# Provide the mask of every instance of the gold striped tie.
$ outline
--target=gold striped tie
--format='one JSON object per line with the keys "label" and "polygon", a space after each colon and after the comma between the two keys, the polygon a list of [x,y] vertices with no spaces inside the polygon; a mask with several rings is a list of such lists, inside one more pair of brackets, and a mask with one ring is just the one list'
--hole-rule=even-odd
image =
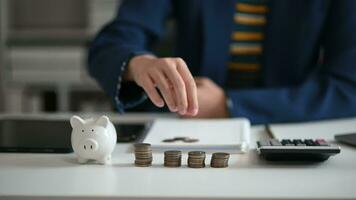
{"label": "gold striped tie", "polygon": [[237,88],[258,87],[262,84],[261,69],[261,56],[263,52],[263,41],[265,37],[264,32],[264,28],[267,22],[266,15],[269,10],[267,4],[267,0],[238,0],[235,6],[235,12],[233,17],[234,25],[233,31],[231,35],[231,41],[229,49],[230,57],[228,64],[227,62],[228,71],[226,85],[227,88]]}

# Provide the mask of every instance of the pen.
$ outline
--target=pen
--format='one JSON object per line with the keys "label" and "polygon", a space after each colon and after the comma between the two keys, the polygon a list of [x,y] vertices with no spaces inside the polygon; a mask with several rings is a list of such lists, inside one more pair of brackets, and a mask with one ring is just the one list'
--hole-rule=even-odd
{"label": "pen", "polygon": [[265,127],[265,129],[267,133],[270,137],[271,138],[275,138],[273,133],[271,129],[269,124],[266,124]]}

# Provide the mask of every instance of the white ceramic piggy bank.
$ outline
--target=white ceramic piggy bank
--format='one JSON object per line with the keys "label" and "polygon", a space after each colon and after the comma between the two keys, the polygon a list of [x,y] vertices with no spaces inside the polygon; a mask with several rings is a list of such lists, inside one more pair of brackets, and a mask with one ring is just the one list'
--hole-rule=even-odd
{"label": "white ceramic piggy bank", "polygon": [[107,116],[102,116],[97,119],[90,119],[84,120],[78,116],[74,116],[70,119],[70,123],[73,129],[72,131],[71,140],[72,147],[74,151],[78,158],[78,163],[85,163],[89,160],[95,160],[101,164],[107,164],[111,162],[111,155],[116,145],[117,137],[115,128]]}

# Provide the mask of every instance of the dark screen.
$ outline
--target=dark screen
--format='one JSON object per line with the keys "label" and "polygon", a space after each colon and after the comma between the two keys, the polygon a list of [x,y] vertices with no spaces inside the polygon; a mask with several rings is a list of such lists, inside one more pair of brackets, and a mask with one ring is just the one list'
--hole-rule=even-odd
{"label": "dark screen", "polygon": [[9,119],[0,121],[0,147],[19,148],[71,148],[71,144],[70,140],[71,136],[71,131],[72,129],[69,122],[62,121],[28,120],[13,120]]}
{"label": "dark screen", "polygon": [[[11,152],[72,152],[71,143],[71,133],[72,129],[68,121],[33,120],[5,119],[0,121],[0,151]],[[114,124],[117,134],[117,142],[133,142],[145,131],[145,124]]]}

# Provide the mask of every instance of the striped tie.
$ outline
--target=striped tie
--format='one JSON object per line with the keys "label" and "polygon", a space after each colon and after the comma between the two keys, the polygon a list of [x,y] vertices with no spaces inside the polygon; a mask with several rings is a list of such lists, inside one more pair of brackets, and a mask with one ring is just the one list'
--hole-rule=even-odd
{"label": "striped tie", "polygon": [[267,0],[238,0],[235,6],[235,12],[233,18],[234,22],[234,26],[231,38],[231,43],[229,48],[230,58],[228,64],[226,87],[229,88],[238,88],[257,87],[261,86],[262,82],[261,63],[260,63],[263,50],[262,44],[264,39],[264,28],[266,24],[266,14],[268,11]]}

